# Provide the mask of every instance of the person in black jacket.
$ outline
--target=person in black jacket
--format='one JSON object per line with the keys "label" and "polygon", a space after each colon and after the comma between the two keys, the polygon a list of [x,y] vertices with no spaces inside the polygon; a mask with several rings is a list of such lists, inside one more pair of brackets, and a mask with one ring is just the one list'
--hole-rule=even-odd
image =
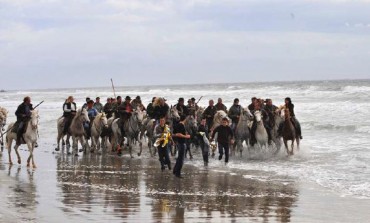
{"label": "person in black jacket", "polygon": [[21,143],[21,138],[24,131],[24,129],[26,122],[30,120],[31,116],[31,111],[33,110],[33,106],[31,103],[31,98],[27,96],[27,97],[24,98],[23,103],[19,105],[15,113],[17,120],[15,124],[15,127],[18,123],[17,136],[17,145],[20,145]]}
{"label": "person in black jacket", "polygon": [[215,115],[217,111],[217,109],[214,105],[214,101],[212,100],[210,100],[209,103],[209,105],[205,110],[203,114],[203,117],[206,118],[207,125],[210,129],[213,125],[213,120]]}
{"label": "person in black jacket", "polygon": [[227,164],[229,160],[229,143],[234,144],[234,135],[232,130],[229,125],[229,122],[227,118],[223,118],[222,121],[222,125],[216,127],[212,134],[210,141],[212,142],[216,133],[218,133],[217,142],[218,142],[219,156],[219,160],[222,160],[223,155],[225,152],[225,164]]}
{"label": "person in black jacket", "polygon": [[208,132],[209,132],[206,120],[206,118],[202,118],[201,122],[198,128],[198,134],[200,147],[201,147],[204,164],[204,166],[208,166],[209,158],[209,145],[206,145],[206,144],[203,137],[205,137],[204,136],[200,134],[205,134],[205,136],[208,140],[209,136]]}
{"label": "person in black jacket", "polygon": [[160,124],[159,123],[160,118],[165,117],[166,117],[169,110],[169,106],[165,103],[165,99],[163,98],[157,97],[159,98],[156,98],[153,104],[154,110],[153,108],[154,119],[156,120],[156,124]]}
{"label": "person in black jacket", "polygon": [[63,134],[67,134],[69,128],[71,123],[72,123],[72,120],[76,114],[77,106],[76,108],[76,103],[74,102],[74,98],[71,96],[69,96],[65,103],[64,102],[63,109],[64,125]]}
{"label": "person in black jacket", "polygon": [[175,105],[177,110],[178,110],[179,115],[182,116],[180,115],[188,116],[189,114],[189,112],[187,106],[184,105],[184,98],[179,98],[178,103]]}

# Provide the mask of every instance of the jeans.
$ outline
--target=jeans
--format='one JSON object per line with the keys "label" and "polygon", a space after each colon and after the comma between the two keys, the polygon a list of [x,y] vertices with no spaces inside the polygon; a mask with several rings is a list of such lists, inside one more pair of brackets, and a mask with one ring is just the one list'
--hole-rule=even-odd
{"label": "jeans", "polygon": [[169,169],[171,169],[171,164],[169,154],[169,146],[167,145],[164,147],[159,146],[157,147],[158,151],[159,159],[162,169],[164,169],[166,164],[167,164]]}
{"label": "jeans", "polygon": [[202,152],[203,159],[204,163],[208,163],[209,159],[208,161],[209,153],[209,146],[207,145],[203,142],[201,142],[200,145]]}
{"label": "jeans", "polygon": [[185,154],[185,144],[178,143],[177,145],[178,151],[178,157],[177,157],[175,166],[173,172],[176,176],[181,176],[181,170],[183,166]]}
{"label": "jeans", "polygon": [[228,163],[229,159],[229,144],[227,143],[222,143],[218,142],[218,146],[220,157],[221,159],[225,151],[225,163]]}

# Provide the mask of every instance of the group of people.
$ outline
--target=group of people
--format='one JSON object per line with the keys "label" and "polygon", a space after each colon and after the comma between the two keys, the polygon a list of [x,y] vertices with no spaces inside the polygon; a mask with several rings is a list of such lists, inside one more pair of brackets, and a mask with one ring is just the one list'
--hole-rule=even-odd
{"label": "group of people", "polygon": [[[139,95],[132,101],[130,96],[126,96],[124,102],[121,96],[114,98],[107,98],[107,103],[103,106],[100,101],[100,97],[96,97],[95,101],[86,97],[86,102],[82,107],[86,109],[91,123],[96,116],[101,112],[105,112],[107,118],[113,117],[120,118],[119,126],[124,135],[123,124],[130,116],[134,109],[139,109],[146,110],[148,117],[155,120],[154,135],[159,142],[157,147],[162,171],[167,165],[168,169],[172,169],[169,157],[169,145],[172,143],[177,145],[178,157],[173,172],[177,177],[181,177],[181,170],[185,156],[185,142],[192,137],[185,129],[184,122],[187,116],[195,116],[199,108],[194,98],[189,99],[186,106],[184,98],[179,98],[178,102],[175,106],[180,116],[180,120],[175,121],[171,127],[166,122],[168,118],[167,115],[170,108],[164,97],[153,97],[152,101],[146,106],[144,106]],[[217,138],[219,153],[219,161],[225,156],[225,163],[229,162],[229,145],[234,144],[234,133],[243,109],[237,97],[229,110],[223,103],[220,97],[215,105],[214,100],[209,100],[209,104],[202,114],[201,120],[197,130],[197,136],[206,140],[200,140],[204,164],[208,165],[209,144],[205,141],[212,142],[217,132],[218,134]],[[250,104],[247,108],[253,115],[255,111],[260,111],[263,115],[263,123],[268,133],[269,141],[271,143],[271,133],[274,123],[274,113],[284,109],[288,109],[293,123],[296,128],[297,134],[302,138],[301,128],[298,121],[295,117],[294,106],[290,98],[285,98],[285,105],[278,107],[273,104],[271,99],[264,100],[253,97]],[[17,142],[19,145],[25,124],[30,118],[31,112],[33,108],[30,97],[25,97],[23,103],[18,106],[16,113],[18,126],[17,131]],[[64,133],[67,133],[73,118],[76,114],[77,106],[74,100],[73,96],[69,96],[63,105],[64,129]],[[222,124],[215,128],[213,128],[214,115],[221,110],[228,114],[231,121],[227,118],[222,118]],[[255,119],[251,129],[251,139],[250,144],[253,145],[256,141],[254,134],[257,126]],[[88,138],[90,135],[90,125],[86,123],[85,127]],[[278,128],[281,132],[282,125]]]}

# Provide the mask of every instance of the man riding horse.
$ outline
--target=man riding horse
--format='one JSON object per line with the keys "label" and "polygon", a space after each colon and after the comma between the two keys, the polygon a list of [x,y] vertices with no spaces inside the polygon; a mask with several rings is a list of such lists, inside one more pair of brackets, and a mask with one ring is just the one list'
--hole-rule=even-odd
{"label": "man riding horse", "polygon": [[17,133],[17,139],[16,144],[19,145],[21,144],[21,138],[23,133],[25,129],[26,123],[30,120],[31,116],[31,111],[33,110],[33,106],[31,103],[31,98],[28,96],[24,98],[23,103],[19,105],[15,113],[17,120],[15,124],[15,126],[19,125],[18,126],[16,133]]}
{"label": "man riding horse", "polygon": [[[292,102],[290,97],[286,97],[288,98],[285,98],[285,103],[284,105],[279,107],[276,111],[279,112],[284,109],[288,109],[290,114],[291,120],[295,128],[297,133],[301,140],[303,138],[302,136],[301,127],[299,121],[296,119],[294,111],[294,105]],[[282,134],[282,130],[284,126],[284,123],[282,123],[280,124],[278,132],[280,136]]]}
{"label": "man riding horse", "polygon": [[[268,143],[271,144],[272,137],[271,134],[271,127],[269,124],[269,116],[266,110],[262,109],[260,103],[255,102],[254,105],[254,110],[252,113],[253,115],[256,111],[260,111],[262,115],[263,123],[268,135]],[[251,130],[251,136],[250,143],[252,147],[256,142],[255,134],[257,127],[257,121],[255,115],[254,118]]]}
{"label": "man riding horse", "polygon": [[120,119],[119,125],[121,130],[121,134],[124,135],[124,124],[131,116],[133,109],[133,107],[131,103],[131,98],[130,96],[126,96],[125,100],[122,104],[118,106],[117,111],[119,115]]}

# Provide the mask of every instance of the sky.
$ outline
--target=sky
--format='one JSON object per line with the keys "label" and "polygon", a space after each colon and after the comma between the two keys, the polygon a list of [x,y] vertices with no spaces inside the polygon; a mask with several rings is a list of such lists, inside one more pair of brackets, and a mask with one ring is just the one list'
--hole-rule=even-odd
{"label": "sky", "polygon": [[74,88],[79,87],[109,86],[111,77],[117,86],[142,85],[240,82],[347,79],[370,79],[370,0],[285,0],[104,0],[0,0],[0,89]]}

